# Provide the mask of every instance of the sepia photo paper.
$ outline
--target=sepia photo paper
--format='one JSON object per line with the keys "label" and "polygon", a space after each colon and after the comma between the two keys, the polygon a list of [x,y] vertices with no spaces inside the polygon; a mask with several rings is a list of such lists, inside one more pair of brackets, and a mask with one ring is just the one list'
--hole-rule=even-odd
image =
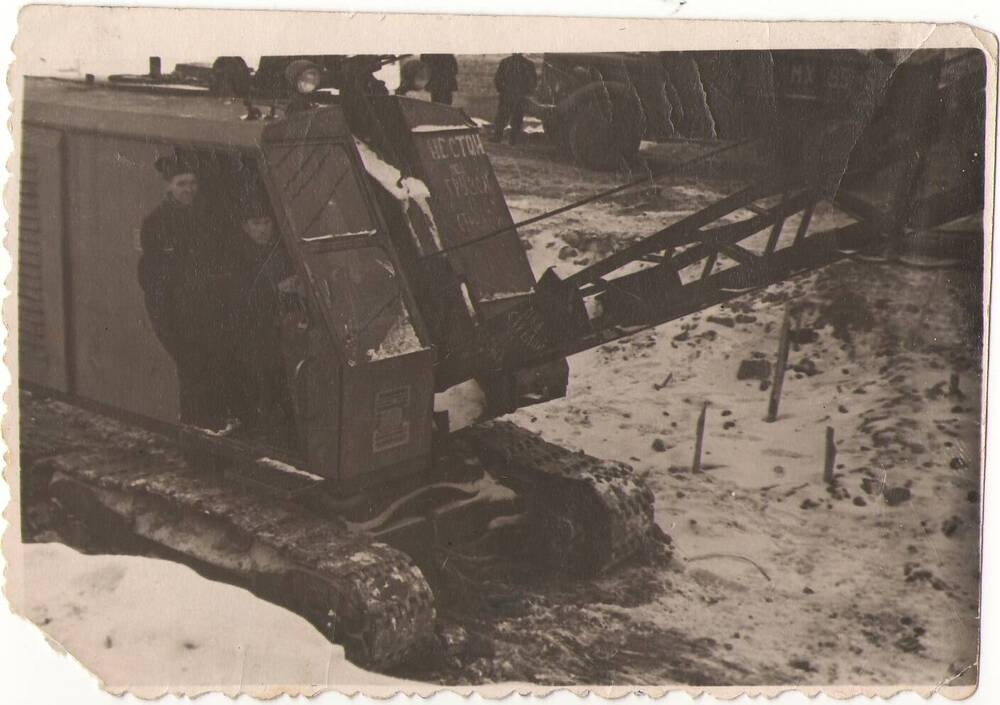
{"label": "sepia photo paper", "polygon": [[985,394],[997,74],[997,37],[969,25],[601,19],[34,6],[22,9],[8,84],[13,95],[5,246],[14,261],[3,311],[11,385],[5,394],[6,600],[113,694],[171,694],[462,693],[704,693],[969,696],[979,681]]}

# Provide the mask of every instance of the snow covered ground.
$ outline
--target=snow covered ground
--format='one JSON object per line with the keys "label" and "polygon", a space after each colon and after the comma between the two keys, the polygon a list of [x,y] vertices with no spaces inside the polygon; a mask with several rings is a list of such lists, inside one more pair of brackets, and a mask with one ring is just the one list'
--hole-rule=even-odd
{"label": "snow covered ground", "polygon": [[[464,628],[491,641],[491,656],[471,659],[438,676],[443,680],[508,679],[578,683],[963,684],[974,682],[978,650],[981,342],[974,312],[982,300],[974,272],[920,269],[849,260],[572,357],[567,397],[517,411],[511,419],[558,444],[633,465],[656,495],[656,521],[673,539],[674,559],[665,565],[626,564],[593,582],[576,584],[534,576],[487,594],[484,607],[460,620]],[[736,189],[739,182],[723,169],[704,178],[678,174],[649,189],[587,206],[520,230],[537,277],[550,265],[563,275]],[[614,184],[618,176],[583,171],[546,153],[542,143],[488,146],[516,222]],[[765,422],[769,394],[757,380],[736,380],[740,361],[753,357],[774,361],[785,304],[791,306],[796,337],[777,422]],[[691,473],[695,418],[708,403],[703,473]],[[833,486],[822,482],[826,427],[834,428],[837,454]],[[827,207],[813,217],[816,229],[839,222]]]}
{"label": "snow covered ground", "polygon": [[278,692],[284,688],[308,694],[330,687],[349,692],[371,685],[390,693],[407,682],[360,670],[345,659],[342,648],[330,643],[304,619],[262,600],[242,589],[207,580],[181,564],[145,557],[85,555],[58,543],[24,545],[23,550],[24,581],[28,585],[20,611],[98,677],[110,691],[156,696],[166,689],[191,693],[217,689],[232,695],[245,688]]}
{"label": "snow covered ground", "polygon": [[[980,341],[974,311],[982,299],[973,272],[915,269],[863,261],[846,261],[573,357],[567,398],[519,410],[512,419],[555,443],[631,464],[655,493],[657,523],[672,539],[673,559],[629,562],[594,580],[571,580],[537,570],[474,584],[471,605],[445,603],[439,613],[442,629],[465,634],[446,664],[416,665],[401,675],[442,683],[525,682],[544,684],[967,684],[975,681],[978,651],[980,487]],[[398,681],[355,669],[306,622],[239,589],[205,580],[186,567],[150,559],[83,555],[46,543],[25,547],[26,614],[116,691],[127,683],[158,692],[166,682],[199,688],[294,684],[306,690]],[[520,230],[535,275],[553,265],[562,276],[733,191],[742,183],[736,167],[698,175],[680,175]],[[579,170],[534,136],[517,147],[487,145],[516,221],[621,182],[622,176]],[[785,305],[791,307],[796,335],[777,422],[764,422],[769,392],[756,380],[736,380],[740,362],[749,358],[773,360]],[[696,416],[708,403],[703,473],[690,472]],[[833,427],[838,454],[832,486],[822,483],[825,428]],[[814,215],[815,228],[838,222],[828,207]]]}

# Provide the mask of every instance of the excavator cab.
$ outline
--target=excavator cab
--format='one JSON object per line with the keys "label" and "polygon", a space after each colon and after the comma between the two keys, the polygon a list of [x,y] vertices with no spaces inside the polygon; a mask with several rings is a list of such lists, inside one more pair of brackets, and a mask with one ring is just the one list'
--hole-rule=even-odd
{"label": "excavator cab", "polygon": [[306,465],[316,474],[336,481],[346,491],[372,481],[415,472],[427,465],[430,447],[434,352],[368,186],[356,147],[340,110],[329,109],[270,125],[262,137],[260,169],[285,248],[295,264],[307,305],[283,317],[283,346],[292,400]]}
{"label": "excavator cab", "polygon": [[[372,484],[420,473],[430,465],[431,432],[455,427],[444,408],[435,413],[435,394],[463,382],[477,387],[484,417],[564,394],[568,370],[564,359],[519,369],[483,363],[481,328],[532,295],[535,281],[476,128],[459,110],[387,95],[372,101],[380,129],[365,143],[356,138],[339,106],[316,108],[268,125],[261,134],[259,167],[284,246],[294,263],[307,301],[302,310],[285,316],[282,328],[285,365],[306,467],[348,493]],[[482,235],[510,226],[509,232],[477,242]]]}

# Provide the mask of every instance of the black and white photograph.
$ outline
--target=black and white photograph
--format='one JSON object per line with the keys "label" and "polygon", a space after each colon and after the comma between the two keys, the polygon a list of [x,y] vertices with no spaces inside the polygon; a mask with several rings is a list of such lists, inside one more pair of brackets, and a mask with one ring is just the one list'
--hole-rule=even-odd
{"label": "black and white photograph", "polygon": [[[956,24],[910,43],[905,32],[830,45],[803,30],[801,45],[751,46],[692,24],[691,49],[648,40],[566,44],[502,30],[507,51],[441,53],[436,31],[490,19],[423,17],[425,31],[396,40],[405,16],[385,16],[387,37],[365,33],[366,54],[301,29],[312,22],[346,34],[375,26],[355,16],[33,6],[23,12],[11,91],[15,94],[7,246],[14,262],[5,314],[11,383],[4,429],[14,512],[4,542],[10,604],[115,693],[311,693],[350,686],[384,693],[518,684],[538,693],[556,687],[791,688],[972,693],[979,679],[987,307],[996,101],[996,37]],[[233,32],[216,54],[207,36],[223,24]],[[48,27],[77,41],[30,40]]]}

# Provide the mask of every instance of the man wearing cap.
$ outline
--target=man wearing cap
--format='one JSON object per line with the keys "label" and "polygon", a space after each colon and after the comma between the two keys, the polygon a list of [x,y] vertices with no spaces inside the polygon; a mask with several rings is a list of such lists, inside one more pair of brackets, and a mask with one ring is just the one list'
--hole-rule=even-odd
{"label": "man wearing cap", "polygon": [[236,233],[235,266],[232,291],[235,322],[235,356],[240,366],[243,407],[239,412],[246,431],[257,433],[278,446],[294,443],[294,427],[292,405],[285,372],[281,341],[281,325],[286,308],[292,305],[296,294],[297,282],[293,266],[279,240],[266,198],[260,189],[251,186],[242,190],[240,209],[237,218],[240,232]]}
{"label": "man wearing cap", "polygon": [[204,428],[218,429],[225,425],[232,403],[229,370],[232,362],[227,330],[226,289],[222,255],[223,251],[218,229],[213,227],[198,196],[198,178],[193,160],[180,155],[170,155],[157,160],[155,165],[166,185],[164,201],[143,220],[141,231],[142,252],[138,266],[138,281],[144,292],[147,312],[157,337],[176,363],[179,383],[180,421]]}

